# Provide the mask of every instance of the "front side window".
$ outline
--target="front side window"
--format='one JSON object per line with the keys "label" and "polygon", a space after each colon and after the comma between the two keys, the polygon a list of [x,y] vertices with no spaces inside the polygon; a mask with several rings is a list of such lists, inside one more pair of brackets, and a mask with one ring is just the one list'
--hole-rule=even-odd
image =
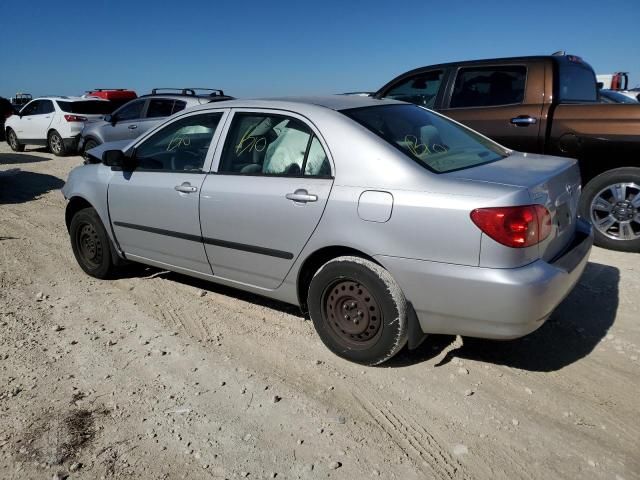
{"label": "front side window", "polygon": [[458,71],[450,104],[450,108],[481,107],[517,104],[522,103],[524,97],[526,77],[526,66],[498,66],[496,67],[483,67],[463,68]]}
{"label": "front side window", "polygon": [[24,107],[23,108],[20,113],[21,116],[28,116],[36,114],[38,112],[41,101],[37,100],[31,102]]}
{"label": "front side window", "polygon": [[252,113],[236,113],[226,139],[219,171],[223,173],[276,175],[297,176],[305,175],[330,176],[330,164],[322,146],[307,125],[297,119],[288,116]]}
{"label": "front side window", "polygon": [[341,112],[359,123],[397,148],[419,164],[436,173],[441,173],[473,167],[501,159],[508,155],[508,150],[465,127],[423,108],[413,105],[396,104],[344,110]]}
{"label": "front side window", "polygon": [[173,113],[174,101],[173,99],[153,99],[150,100],[146,116],[148,118],[163,117],[168,117]]}
{"label": "front side window", "polygon": [[205,113],[207,114],[192,115],[175,121],[161,129],[137,147],[135,151],[135,157],[137,165],[136,169],[143,170],[193,172],[197,173],[202,171],[207,153],[213,136],[222,116],[222,113]]}
{"label": "front side window", "polygon": [[136,100],[138,101],[131,102],[125,105],[115,112],[115,115],[118,121],[126,121],[131,120],[138,119],[142,117],[142,111],[144,106],[145,100]]}
{"label": "front side window", "polygon": [[443,70],[426,72],[412,77],[395,86],[386,93],[385,98],[388,98],[412,103],[430,108],[434,108],[437,93],[440,87],[443,75]]}

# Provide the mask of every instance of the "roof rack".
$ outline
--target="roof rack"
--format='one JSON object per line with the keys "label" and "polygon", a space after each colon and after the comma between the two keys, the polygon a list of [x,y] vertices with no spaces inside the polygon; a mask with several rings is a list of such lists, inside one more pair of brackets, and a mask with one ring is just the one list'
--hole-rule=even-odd
{"label": "roof rack", "polygon": [[156,88],[152,89],[151,95],[158,95],[162,93],[158,91],[173,91],[183,95],[197,96],[196,91],[204,91],[211,92],[208,96],[224,96],[223,90],[219,89],[200,88],[196,87],[186,88],[174,88],[169,87],[165,88]]}

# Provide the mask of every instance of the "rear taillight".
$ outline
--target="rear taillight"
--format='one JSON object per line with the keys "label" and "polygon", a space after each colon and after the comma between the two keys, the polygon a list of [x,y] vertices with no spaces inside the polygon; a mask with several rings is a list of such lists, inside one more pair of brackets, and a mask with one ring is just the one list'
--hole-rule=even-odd
{"label": "rear taillight", "polygon": [[470,215],[472,220],[483,232],[496,241],[504,245],[515,248],[521,248],[535,245],[547,238],[551,231],[551,216],[548,210],[542,205],[528,205],[524,206],[482,208],[473,210]]}
{"label": "rear taillight", "polygon": [[87,120],[87,118],[82,116],[73,115],[65,114],[64,117],[67,122],[83,122]]}

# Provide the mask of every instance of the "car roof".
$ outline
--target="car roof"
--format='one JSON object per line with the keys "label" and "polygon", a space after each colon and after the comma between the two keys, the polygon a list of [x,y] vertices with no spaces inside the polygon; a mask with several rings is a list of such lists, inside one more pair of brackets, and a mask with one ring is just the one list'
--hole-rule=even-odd
{"label": "car roof", "polygon": [[33,98],[33,100],[58,100],[70,102],[96,101],[101,101],[108,102],[108,100],[103,99],[96,97],[90,97],[68,96],[57,96],[53,95],[51,96],[44,96]]}
{"label": "car roof", "polygon": [[296,110],[303,106],[310,106],[321,107],[337,111],[350,109],[384,105],[399,104],[405,104],[405,102],[395,100],[381,99],[377,99],[369,97],[341,95],[327,95],[325,96],[308,96],[286,97],[266,98],[256,99],[228,100],[215,103],[215,107],[210,104],[202,105],[194,109],[223,108],[270,108],[292,110]]}

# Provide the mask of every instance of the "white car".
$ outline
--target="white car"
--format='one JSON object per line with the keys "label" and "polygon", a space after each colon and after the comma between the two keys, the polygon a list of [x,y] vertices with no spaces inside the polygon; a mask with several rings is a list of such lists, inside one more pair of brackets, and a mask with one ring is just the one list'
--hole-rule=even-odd
{"label": "white car", "polygon": [[62,156],[76,149],[78,140],[86,121],[99,119],[113,109],[110,102],[102,99],[59,96],[36,98],[23,107],[18,114],[10,116],[5,123],[6,141],[14,151],[20,152],[24,151],[25,145],[36,145],[47,146],[51,152],[58,156]]}

